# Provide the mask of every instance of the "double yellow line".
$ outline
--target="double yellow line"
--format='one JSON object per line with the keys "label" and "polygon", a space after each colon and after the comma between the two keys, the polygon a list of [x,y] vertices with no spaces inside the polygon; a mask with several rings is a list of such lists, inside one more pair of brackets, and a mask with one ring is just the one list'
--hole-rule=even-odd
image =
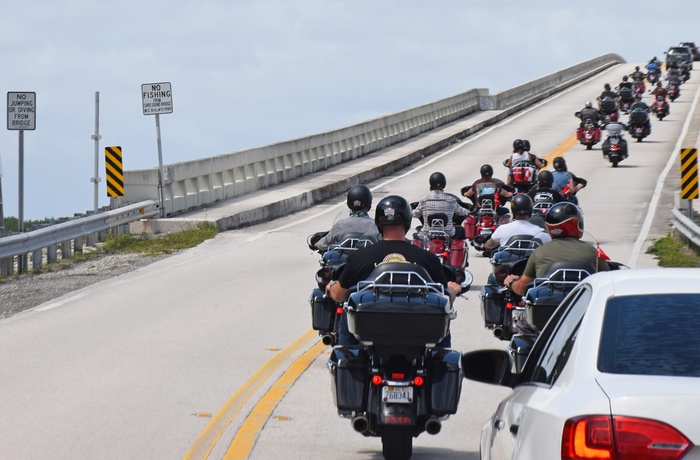
{"label": "double yellow line", "polygon": [[550,165],[553,159],[560,156],[564,155],[572,146],[578,142],[575,134],[566,140],[555,149],[551,152],[545,156],[545,160],[547,160]]}
{"label": "double yellow line", "polygon": [[327,347],[319,341],[318,332],[313,330],[309,330],[292,344],[279,352],[269,360],[241,387],[234,394],[214,416],[197,438],[191,448],[184,457],[185,460],[202,459],[207,459],[225,431],[243,406],[271,375],[289,358],[314,339],[314,344],[300,357],[292,363],[289,367],[254,408],[236,434],[223,459],[230,460],[244,459],[248,457],[261,430],[274,409],[294,383],[308,367]]}

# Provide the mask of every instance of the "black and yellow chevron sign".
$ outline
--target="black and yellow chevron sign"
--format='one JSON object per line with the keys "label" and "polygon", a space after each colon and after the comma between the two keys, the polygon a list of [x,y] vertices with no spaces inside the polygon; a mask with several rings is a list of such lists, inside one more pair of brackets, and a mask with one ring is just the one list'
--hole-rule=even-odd
{"label": "black and yellow chevron sign", "polygon": [[698,184],[698,172],[697,149],[693,148],[685,148],[680,151],[681,165],[681,198],[687,200],[698,199],[699,195]]}
{"label": "black and yellow chevron sign", "polygon": [[122,150],[120,146],[105,147],[105,160],[107,183],[107,195],[111,198],[124,197],[124,182],[122,158]]}

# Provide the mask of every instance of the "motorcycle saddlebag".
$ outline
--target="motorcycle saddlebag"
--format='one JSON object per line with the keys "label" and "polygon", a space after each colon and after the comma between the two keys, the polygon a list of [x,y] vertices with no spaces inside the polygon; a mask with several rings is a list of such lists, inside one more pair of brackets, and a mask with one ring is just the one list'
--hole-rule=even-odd
{"label": "motorcycle saddlebag", "polygon": [[456,414],[460,397],[462,385],[461,354],[458,350],[444,349],[431,349],[429,359],[428,368],[431,414],[438,416]]}
{"label": "motorcycle saddlebag", "polygon": [[463,267],[467,266],[467,247],[464,240],[455,239],[451,241],[450,246],[450,250],[447,262],[447,266],[448,265],[455,267]]}
{"label": "motorcycle saddlebag", "polygon": [[501,286],[495,285],[484,285],[480,294],[482,314],[486,327],[489,328],[501,325],[503,321],[504,297],[502,292],[500,292]]}
{"label": "motorcycle saddlebag", "polygon": [[319,331],[331,331],[337,305],[330,297],[324,297],[323,292],[318,289],[314,289],[310,301],[312,313],[312,329]]}
{"label": "motorcycle saddlebag", "polygon": [[579,127],[576,132],[577,140],[580,141],[583,139],[583,128]]}
{"label": "motorcycle saddlebag", "polygon": [[369,357],[365,348],[355,347],[335,346],[332,351],[330,359],[327,361],[329,369],[333,376],[331,389],[336,406],[339,411],[364,411],[369,379]]}

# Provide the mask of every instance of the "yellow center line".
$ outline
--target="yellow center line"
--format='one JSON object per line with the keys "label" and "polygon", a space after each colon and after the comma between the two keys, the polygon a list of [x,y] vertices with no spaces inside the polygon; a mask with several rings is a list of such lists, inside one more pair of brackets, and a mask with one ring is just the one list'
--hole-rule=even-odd
{"label": "yellow center line", "polygon": [[313,339],[318,337],[318,332],[310,329],[288,347],[278,353],[267,361],[245,384],[241,386],[214,416],[199,435],[190,449],[185,456],[184,460],[201,459],[206,459],[236,415],[253,394],[270,376],[282,363]]}
{"label": "yellow center line", "polygon": [[546,159],[550,165],[552,160],[559,156],[561,156],[573,146],[578,141],[575,134],[566,140],[555,149],[551,152],[545,156],[545,161]]}
{"label": "yellow center line", "polygon": [[327,347],[324,343],[319,342],[308,350],[288,368],[280,378],[253,409],[237,433],[223,458],[227,460],[242,460],[248,458],[259,435],[273,411],[295,382],[309,366]]}

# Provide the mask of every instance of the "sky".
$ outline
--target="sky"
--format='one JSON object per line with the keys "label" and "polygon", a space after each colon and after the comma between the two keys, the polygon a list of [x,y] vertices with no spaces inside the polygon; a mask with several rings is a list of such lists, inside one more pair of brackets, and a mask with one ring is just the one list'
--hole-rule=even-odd
{"label": "sky", "polygon": [[[103,148],[121,146],[125,171],[159,166],[155,117],[143,114],[141,84],[161,82],[171,83],[173,113],[159,115],[164,165],[224,154],[330,131],[453,96],[475,88],[487,88],[494,94],[603,54],[618,53],[629,63],[643,63],[681,41],[700,41],[700,36],[688,36],[698,29],[700,2],[684,0],[623,2],[540,0],[430,0],[91,0],[30,0],[5,3],[0,20],[0,90],[7,128],[7,92],[36,92],[36,129],[24,131],[23,215],[25,219],[61,218],[88,211],[94,208],[95,142],[95,94],[99,91],[99,207],[108,205]],[[1,188],[4,217],[19,215],[19,130],[0,131]],[[655,10],[664,16],[661,27],[656,27]]]}

